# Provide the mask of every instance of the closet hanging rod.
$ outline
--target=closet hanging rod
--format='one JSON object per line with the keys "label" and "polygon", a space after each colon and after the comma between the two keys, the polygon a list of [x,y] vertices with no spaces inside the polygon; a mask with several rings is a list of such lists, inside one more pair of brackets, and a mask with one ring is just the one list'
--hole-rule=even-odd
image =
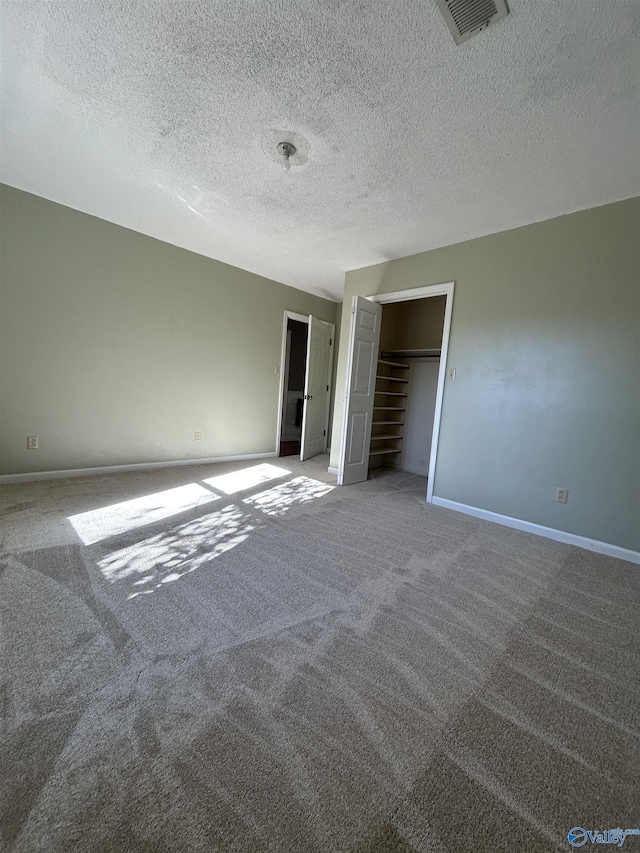
{"label": "closet hanging rod", "polygon": [[386,350],[381,353],[381,358],[398,358],[441,357],[441,348],[432,348],[430,349],[415,349],[393,350]]}

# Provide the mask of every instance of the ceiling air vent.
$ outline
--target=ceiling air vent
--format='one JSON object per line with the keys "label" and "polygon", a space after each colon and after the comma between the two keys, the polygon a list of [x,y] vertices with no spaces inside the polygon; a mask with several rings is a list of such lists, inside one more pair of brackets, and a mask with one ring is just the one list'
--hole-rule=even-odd
{"label": "ceiling air vent", "polygon": [[436,0],[457,45],[462,43],[489,26],[504,17],[509,13],[505,0]]}

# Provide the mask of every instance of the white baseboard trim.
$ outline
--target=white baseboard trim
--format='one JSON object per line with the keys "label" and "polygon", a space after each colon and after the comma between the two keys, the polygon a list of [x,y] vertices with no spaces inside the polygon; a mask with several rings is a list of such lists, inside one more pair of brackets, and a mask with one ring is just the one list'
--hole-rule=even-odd
{"label": "white baseboard trim", "polygon": [[333,475],[338,476],[339,470],[335,467],[329,466],[327,470],[328,472],[329,473]]}
{"label": "white baseboard trim", "polygon": [[541,536],[557,541],[634,563],[640,564],[640,552],[627,549],[611,544],[529,522],[460,503],[451,500],[433,496],[432,503],[438,506],[450,509],[509,527]]}
{"label": "white baseboard trim", "polygon": [[120,465],[40,472],[0,475],[0,484],[19,483],[80,477],[126,472],[131,472],[174,467],[189,466],[227,462],[251,460],[273,457],[277,455],[275,451],[263,453],[201,458],[160,462],[138,463]]}

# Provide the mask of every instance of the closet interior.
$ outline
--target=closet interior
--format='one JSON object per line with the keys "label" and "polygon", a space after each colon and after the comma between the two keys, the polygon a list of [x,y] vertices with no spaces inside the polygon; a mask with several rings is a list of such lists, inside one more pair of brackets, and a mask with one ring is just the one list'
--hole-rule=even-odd
{"label": "closet interior", "polygon": [[387,304],[383,306],[379,355],[376,374],[376,385],[369,459],[369,471],[385,466],[427,476],[428,472],[446,301],[445,295]]}

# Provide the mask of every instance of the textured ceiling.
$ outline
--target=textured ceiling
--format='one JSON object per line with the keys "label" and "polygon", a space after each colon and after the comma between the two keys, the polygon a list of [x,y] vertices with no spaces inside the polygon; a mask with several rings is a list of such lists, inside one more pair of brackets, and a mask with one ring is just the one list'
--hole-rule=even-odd
{"label": "textured ceiling", "polygon": [[[510,0],[511,15],[458,48],[433,0],[183,0],[179,2],[2,0],[2,47],[1,178],[4,182],[127,227],[300,288],[341,299],[345,271],[638,194],[640,1],[624,0]],[[307,141],[306,159],[286,173],[264,152],[280,130],[291,131]]]}

